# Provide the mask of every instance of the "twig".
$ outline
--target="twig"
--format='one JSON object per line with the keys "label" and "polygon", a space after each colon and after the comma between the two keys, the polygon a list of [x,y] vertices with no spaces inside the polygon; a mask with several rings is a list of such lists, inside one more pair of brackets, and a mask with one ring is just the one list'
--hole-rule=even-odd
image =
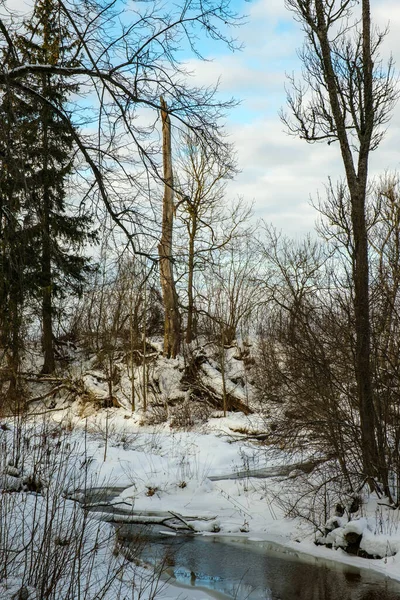
{"label": "twig", "polygon": [[169,511],[171,515],[172,515],[177,519],[182,522],[185,526],[189,528],[190,530],[195,531],[195,528],[191,525],[185,521],[185,519],[176,513],[172,512],[174,511]]}

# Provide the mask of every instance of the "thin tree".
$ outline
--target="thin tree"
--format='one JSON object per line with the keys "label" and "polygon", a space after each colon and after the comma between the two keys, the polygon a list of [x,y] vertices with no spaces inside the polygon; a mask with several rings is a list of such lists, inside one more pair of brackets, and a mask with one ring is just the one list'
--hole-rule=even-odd
{"label": "thin tree", "polygon": [[[370,320],[368,246],[366,216],[366,201],[370,152],[378,147],[384,133],[382,127],[388,120],[397,95],[393,74],[393,63],[383,66],[378,54],[385,33],[371,34],[370,1],[364,0],[360,3],[349,0],[335,0],[328,2],[321,0],[286,0],[286,4],[301,24],[307,38],[300,56],[303,62],[306,87],[291,80],[293,90],[288,93],[288,101],[293,117],[282,116],[292,134],[298,135],[309,142],[324,141],[328,143],[338,142],[345,173],[350,199],[350,215],[354,249],[352,271],[354,286],[354,309],[356,348],[354,364],[358,396],[365,477],[379,476],[380,458],[375,434],[376,418],[374,404],[370,358],[370,346],[371,328]],[[355,13],[358,3],[362,7],[359,19]]]}
{"label": "thin tree", "polygon": [[263,299],[264,293],[263,288],[259,285],[260,277],[260,257],[253,241],[254,229],[243,227],[240,232],[241,236],[233,239],[227,244],[214,252],[213,260],[203,274],[203,292],[201,300],[201,312],[211,324],[216,334],[217,343],[223,346],[230,346],[235,343],[241,326],[245,326],[260,303]]}
{"label": "thin tree", "polygon": [[[187,280],[187,320],[185,342],[190,343],[196,336],[195,276],[197,271],[204,269],[213,252],[227,245],[234,235],[239,226],[248,216],[250,211],[240,199],[230,211],[225,210],[224,197],[227,181],[234,174],[234,164],[228,147],[225,155],[216,156],[208,152],[190,132],[181,136],[182,144],[177,166],[176,184],[178,200],[176,204],[176,215],[183,224],[185,238],[181,253],[185,256],[184,263]],[[179,238],[183,233],[179,231]]]}
{"label": "thin tree", "polygon": [[180,351],[181,337],[181,320],[176,289],[174,280],[172,246],[174,211],[174,199],[171,139],[171,122],[164,99],[160,98],[162,123],[163,151],[164,189],[161,239],[159,246],[160,279],[163,297],[164,311],[164,356],[175,358]]}

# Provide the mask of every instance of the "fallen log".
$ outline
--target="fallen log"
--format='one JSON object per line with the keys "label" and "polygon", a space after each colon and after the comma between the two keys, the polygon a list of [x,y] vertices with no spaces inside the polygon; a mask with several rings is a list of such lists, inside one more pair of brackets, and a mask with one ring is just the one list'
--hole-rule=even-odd
{"label": "fallen log", "polygon": [[[215,408],[222,409],[223,403],[222,392],[220,388],[222,385],[219,380],[215,381],[214,374],[218,374],[222,382],[222,375],[211,367],[208,363],[203,363],[200,367],[200,373],[199,382],[200,386],[208,395],[210,403],[214,405]],[[234,383],[228,379],[226,382],[226,405],[228,411],[239,411],[246,415],[252,414],[253,410],[248,405],[246,399],[241,397],[243,395]]]}
{"label": "fallen log", "polygon": [[287,465],[280,465],[255,469],[249,469],[227,474],[208,476],[209,481],[233,480],[245,478],[256,478],[260,479],[276,477],[287,477],[293,472],[311,473],[314,468],[320,464],[323,460],[317,461],[310,461],[294,463]]}
{"label": "fallen log", "polygon": [[[202,397],[206,399],[207,403],[217,410],[223,410],[223,400],[221,395],[210,385],[201,380],[193,391],[199,392]],[[253,410],[239,398],[228,392],[226,395],[227,409],[229,411],[239,411],[246,415],[252,414]]]}
{"label": "fallen log", "polygon": [[183,516],[171,511],[150,515],[145,512],[137,513],[134,511],[106,511],[90,510],[93,517],[100,520],[115,524],[160,525],[175,531],[193,533],[197,533],[196,528],[189,522],[202,521],[206,522],[215,520],[217,516],[203,516],[199,515],[193,516]]}
{"label": "fallen log", "polygon": [[[176,531],[196,533],[196,529],[191,522],[201,521],[206,522],[215,520],[217,517],[213,515],[191,515],[187,516],[171,511],[151,511],[151,514],[146,511],[135,511],[131,503],[122,500],[113,502],[105,501],[86,502],[85,494],[80,490],[76,490],[74,493],[66,494],[67,498],[80,504],[82,508],[88,511],[97,519],[112,523],[119,524],[160,525]],[[87,490],[90,494],[101,492],[101,488],[97,488],[93,490]],[[122,487],[117,489],[121,491]]]}
{"label": "fallen log", "polygon": [[35,397],[30,398],[26,401],[28,405],[29,404],[36,402],[42,401],[55,395],[62,390],[66,390],[70,393],[78,393],[78,392],[74,385],[69,383],[62,383],[54,387],[49,391],[45,393]]}

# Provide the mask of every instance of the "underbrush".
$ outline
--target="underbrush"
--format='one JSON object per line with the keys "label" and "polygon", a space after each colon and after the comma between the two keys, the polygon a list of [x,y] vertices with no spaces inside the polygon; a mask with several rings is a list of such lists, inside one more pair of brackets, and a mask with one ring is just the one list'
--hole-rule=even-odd
{"label": "underbrush", "polygon": [[51,600],[107,600],[155,598],[158,575],[143,570],[132,562],[139,551],[131,547],[129,559],[122,555],[115,541],[115,532],[111,526],[98,520],[79,504],[69,499],[70,492],[77,489],[85,491],[96,486],[96,480],[88,475],[89,458],[85,450],[85,441],[79,442],[61,426],[47,421],[32,424],[18,418],[13,424],[3,423],[0,429],[0,594],[1,599]]}
{"label": "underbrush", "polygon": [[287,518],[299,518],[301,522],[309,524],[314,532],[315,543],[365,558],[387,558],[400,552],[400,510],[385,497],[370,489],[366,481],[361,479],[359,474],[355,474],[351,481],[341,473],[340,467],[334,460],[317,463],[311,471],[294,470],[282,479],[272,501],[282,509]]}

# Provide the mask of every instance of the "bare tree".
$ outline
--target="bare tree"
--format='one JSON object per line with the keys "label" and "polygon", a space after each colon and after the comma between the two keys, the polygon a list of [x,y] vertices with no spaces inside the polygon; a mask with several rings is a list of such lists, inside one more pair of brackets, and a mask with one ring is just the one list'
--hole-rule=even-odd
{"label": "bare tree", "polygon": [[[379,452],[379,479],[388,498],[399,500],[399,491],[393,483],[399,478],[397,456],[400,437],[398,406],[399,402],[399,371],[397,358],[399,350],[399,308],[400,277],[399,266],[400,239],[399,184],[397,175],[387,175],[371,187],[366,204],[366,220],[369,248],[371,335],[371,364],[372,384],[376,417],[375,429]],[[342,315],[347,314],[347,322],[342,320],[342,328],[349,329],[347,345],[340,343],[343,348],[348,347],[348,371],[355,379],[353,366],[356,347],[354,327],[354,287],[352,276],[354,257],[354,246],[349,209],[351,202],[347,188],[341,183],[334,188],[331,184],[327,190],[326,199],[317,206],[323,218],[318,228],[334,257],[334,283],[336,290],[331,289],[328,295],[334,294],[337,307],[341,306]]]}
{"label": "bare tree", "polygon": [[[60,19],[74,43],[75,53],[66,64],[61,51],[51,64],[25,63],[16,40],[16,33],[35,41],[16,12],[8,12],[6,3],[1,3],[0,26],[0,46],[3,51],[0,63],[0,90],[13,89],[16,95],[40,103],[59,118],[69,129],[82,165],[81,174],[88,192],[85,201],[101,199],[112,218],[124,231],[136,252],[141,252],[134,235],[143,230],[155,240],[152,210],[143,209],[143,198],[149,198],[149,180],[154,176],[158,182],[162,181],[159,138],[156,134],[160,110],[160,96],[164,96],[168,104],[168,111],[178,127],[188,128],[215,154],[221,146],[219,118],[233,102],[221,102],[215,98],[215,87],[201,88],[191,83],[189,75],[178,59],[176,49],[183,44],[198,58],[203,58],[196,44],[199,33],[234,47],[236,42],[224,34],[228,30],[226,26],[238,24],[239,20],[227,0],[187,0],[170,5],[167,10],[157,0],[125,6],[115,1],[91,0],[56,0]],[[79,85],[79,97],[63,106],[41,94],[32,83],[32,75],[49,75]]]}
{"label": "bare tree", "polygon": [[231,240],[231,242],[214,253],[213,260],[203,274],[203,287],[201,297],[200,309],[205,319],[214,335],[218,345],[229,346],[235,342],[241,325],[251,317],[264,295],[263,287],[259,285],[260,277],[260,263],[257,251],[252,241],[252,230],[242,231],[242,237]]}
{"label": "bare tree", "polygon": [[184,242],[179,244],[185,271],[187,300],[186,342],[190,343],[195,337],[195,271],[204,270],[213,253],[226,246],[235,235],[239,227],[249,216],[250,210],[239,198],[230,211],[225,209],[225,193],[227,181],[234,173],[235,169],[230,147],[226,148],[227,152],[225,157],[211,155],[189,131],[181,136],[181,144],[177,167],[176,184],[178,200],[176,204],[176,212],[178,219],[182,222],[184,231],[179,231],[180,240],[184,235]]}
{"label": "bare tree", "polygon": [[365,480],[363,474],[363,454],[352,356],[354,352],[354,333],[351,327],[353,316],[349,291],[346,285],[346,273],[339,254],[335,256],[328,244],[310,238],[297,242],[281,235],[267,226],[262,249],[266,265],[266,305],[259,318],[259,341],[255,372],[255,383],[270,425],[270,440],[288,452],[314,454],[317,459],[324,457],[331,465],[328,477],[336,478],[342,487],[355,492]]}
{"label": "bare tree", "polygon": [[[339,143],[350,200],[350,212],[351,232],[354,248],[353,268],[355,331],[356,343],[355,362],[365,475],[370,478],[379,475],[379,453],[375,434],[376,416],[374,408],[370,356],[371,325],[370,320],[368,252],[366,212],[366,201],[370,152],[378,147],[384,132],[382,126],[386,124],[397,96],[392,61],[384,67],[378,55],[385,33],[371,34],[370,1],[364,0],[360,3],[351,0],[335,0],[328,2],[321,0],[286,0],[286,4],[301,24],[307,38],[301,56],[304,67],[305,86],[297,83],[292,79],[292,90],[287,97],[293,118],[282,115],[291,132],[310,142],[322,141]],[[359,3],[361,14],[355,14]]]}
{"label": "bare tree", "polygon": [[400,350],[400,193],[399,175],[387,175],[379,181],[375,194],[375,204],[376,208],[369,232],[371,260],[371,303],[372,325],[372,356],[374,387],[379,395],[379,402],[376,406],[378,422],[378,443],[384,458],[381,477],[388,497],[399,505],[400,499],[400,488],[398,484],[400,476],[399,452],[400,448],[400,368],[398,358]]}
{"label": "bare tree", "polygon": [[160,277],[165,314],[164,321],[164,356],[175,358],[179,352],[181,339],[181,321],[178,303],[178,298],[174,280],[172,246],[174,211],[174,200],[171,137],[171,123],[166,104],[163,98],[160,99],[161,107],[163,138],[163,153],[164,187],[162,229],[161,240],[159,245]]}

